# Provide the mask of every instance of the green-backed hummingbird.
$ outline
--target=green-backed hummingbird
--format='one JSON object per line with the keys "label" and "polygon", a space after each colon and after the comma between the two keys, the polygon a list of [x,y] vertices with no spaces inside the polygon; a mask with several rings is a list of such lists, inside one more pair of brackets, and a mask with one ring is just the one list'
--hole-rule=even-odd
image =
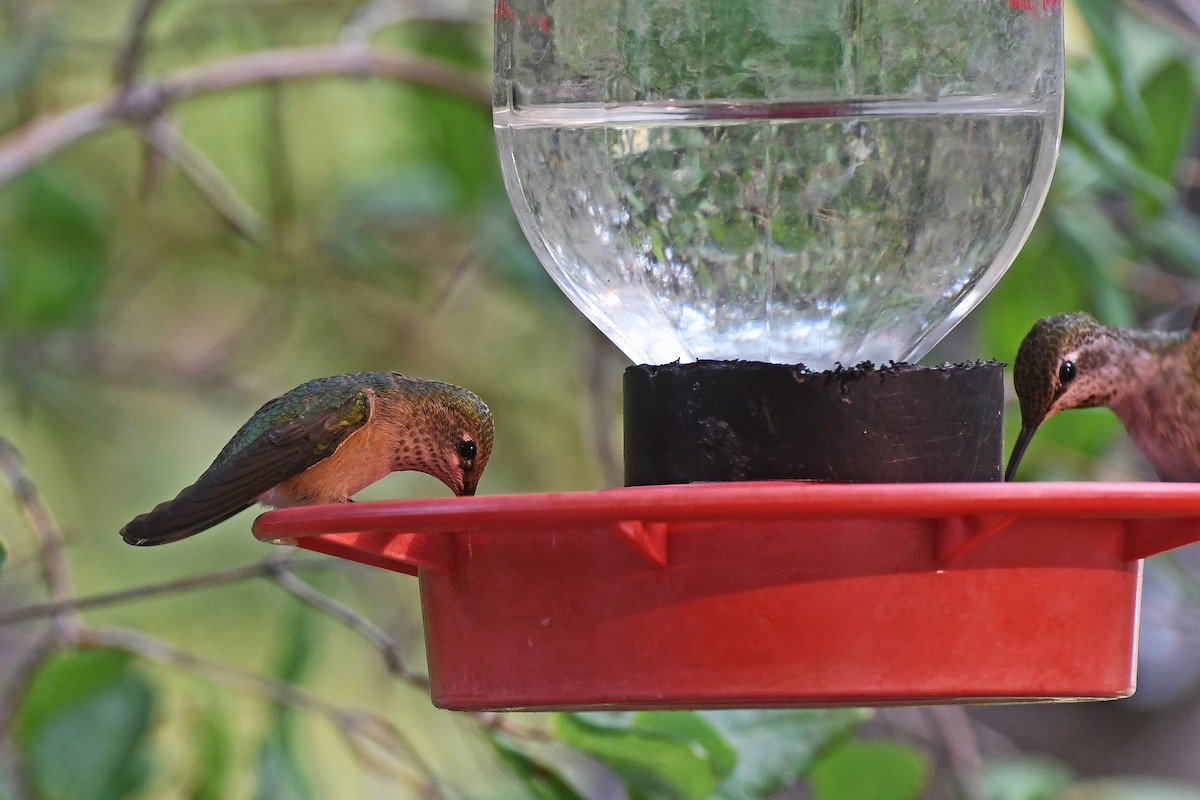
{"label": "green-backed hummingbird", "polygon": [[1169,332],[1137,331],[1106,326],[1084,313],[1070,313],[1039,320],[1021,342],[1014,365],[1014,382],[1023,422],[1006,471],[1005,480],[1012,480],[1023,453],[1039,425],[1048,418],[1065,409],[1107,406],[1118,416],[1135,444],[1164,481],[1200,481],[1200,313],[1188,330]]}
{"label": "green-backed hummingbird", "polygon": [[457,495],[473,495],[492,450],[494,425],[489,407],[470,391],[448,383],[410,378],[395,372],[363,372],[311,380],[264,404],[237,432],[198,480],[175,497],[134,518],[121,529],[123,540],[132,545],[155,545],[182,539],[216,525],[257,502],[276,507],[345,502],[362,489],[394,471],[415,470],[437,477]]}

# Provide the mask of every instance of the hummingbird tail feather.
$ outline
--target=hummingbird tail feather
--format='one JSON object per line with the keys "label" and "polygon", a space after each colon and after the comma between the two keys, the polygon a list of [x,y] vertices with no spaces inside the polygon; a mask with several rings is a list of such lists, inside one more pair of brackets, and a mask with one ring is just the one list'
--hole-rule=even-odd
{"label": "hummingbird tail feather", "polygon": [[[300,391],[311,388],[306,384],[264,406],[236,435],[195,483],[181,491],[176,497],[133,519],[121,529],[121,536],[128,544],[142,546],[164,544],[199,533],[231,517],[252,505],[264,494],[285,480],[299,474],[332,454],[343,440],[366,423],[370,406],[370,393],[362,389],[330,406],[302,413],[307,406],[299,402],[313,397]],[[280,403],[300,403],[291,413],[264,430],[259,416]],[[342,376],[332,381],[344,381],[358,376]]]}
{"label": "hummingbird tail feather", "polygon": [[254,504],[261,495],[286,478],[299,473],[319,459],[291,446],[298,440],[303,440],[305,431],[299,423],[294,421],[250,443],[230,459],[224,460],[220,457],[191,485],[183,489],[174,499],[161,503],[152,510],[133,519],[121,529],[122,538],[131,545],[145,546],[169,543],[201,532],[231,517]]}
{"label": "hummingbird tail feather", "polygon": [[138,546],[147,546],[163,544],[183,539],[206,530],[248,508],[255,502],[255,496],[247,497],[245,491],[237,491],[236,487],[230,487],[226,491],[214,493],[211,486],[202,486],[198,483],[184,489],[176,498],[159,504],[149,512],[137,516],[121,529],[120,534],[126,543]]}

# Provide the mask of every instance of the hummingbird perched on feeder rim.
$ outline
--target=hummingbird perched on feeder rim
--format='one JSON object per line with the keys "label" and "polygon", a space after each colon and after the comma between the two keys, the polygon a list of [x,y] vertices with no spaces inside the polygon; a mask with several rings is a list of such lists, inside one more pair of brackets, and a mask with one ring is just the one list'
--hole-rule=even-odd
{"label": "hummingbird perched on feeder rim", "polygon": [[1116,414],[1137,446],[1163,481],[1200,481],[1200,312],[1195,316],[1190,329],[1172,332],[1137,331],[1104,326],[1085,313],[1070,313],[1038,320],[1022,341],[1014,363],[1014,382],[1021,409],[1022,425],[1004,477],[1010,481],[1025,450],[1040,423],[1064,409],[1106,406]]}
{"label": "hummingbird perched on feeder rim", "polygon": [[416,470],[438,478],[457,495],[473,495],[491,452],[495,428],[489,407],[470,391],[448,383],[411,378],[395,372],[363,372],[311,380],[267,402],[241,427],[199,479],[176,496],[128,522],[119,533],[131,545],[156,545],[182,539],[207,529],[258,502],[274,507],[347,502],[354,494],[393,471]]}

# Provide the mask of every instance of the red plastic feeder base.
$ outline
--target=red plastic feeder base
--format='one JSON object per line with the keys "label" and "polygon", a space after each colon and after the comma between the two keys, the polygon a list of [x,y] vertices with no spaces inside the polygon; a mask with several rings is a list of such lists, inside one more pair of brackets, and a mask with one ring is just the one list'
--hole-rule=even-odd
{"label": "red plastic feeder base", "polygon": [[433,701],[450,709],[697,708],[1035,701],[1126,697],[1134,691],[1140,558],[1200,539],[1200,484],[828,484],[780,481],[619,488],[589,493],[495,496],[364,503],[283,509],[260,515],[253,528],[261,540],[291,540],[305,548],[420,576]]}

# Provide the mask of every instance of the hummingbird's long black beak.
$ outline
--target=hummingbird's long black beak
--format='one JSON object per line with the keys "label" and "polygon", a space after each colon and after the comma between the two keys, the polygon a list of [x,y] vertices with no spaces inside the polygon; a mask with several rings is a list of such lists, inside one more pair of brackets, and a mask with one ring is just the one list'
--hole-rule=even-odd
{"label": "hummingbird's long black beak", "polygon": [[1019,463],[1038,426],[1037,424],[1029,425],[1023,423],[1021,429],[1009,459],[1004,478],[1006,482],[1012,481]]}

